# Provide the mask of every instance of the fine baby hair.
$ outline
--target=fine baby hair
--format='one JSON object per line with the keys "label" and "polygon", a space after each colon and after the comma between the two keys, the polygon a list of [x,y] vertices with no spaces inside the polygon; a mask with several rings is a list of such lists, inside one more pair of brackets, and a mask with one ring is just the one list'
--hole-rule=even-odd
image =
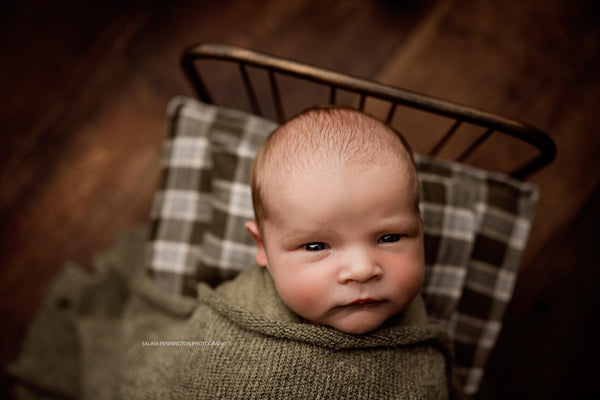
{"label": "fine baby hair", "polygon": [[389,162],[395,162],[398,167],[409,166],[410,173],[415,185],[416,206],[418,202],[418,182],[415,164],[410,146],[402,135],[390,126],[366,114],[350,108],[329,105],[309,108],[291,119],[274,131],[267,139],[257,154],[250,172],[250,180],[252,191],[252,196],[256,219],[259,224],[269,214],[265,204],[268,196],[266,188],[275,176],[282,177],[290,174],[294,171],[312,171],[315,167],[334,166],[345,168],[352,166],[364,166]]}

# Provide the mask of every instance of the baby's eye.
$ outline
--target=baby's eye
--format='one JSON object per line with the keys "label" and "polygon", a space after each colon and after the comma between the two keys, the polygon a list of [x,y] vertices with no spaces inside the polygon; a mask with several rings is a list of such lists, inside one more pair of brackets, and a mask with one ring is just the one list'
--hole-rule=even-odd
{"label": "baby's eye", "polygon": [[313,242],[302,245],[302,248],[307,251],[313,251],[313,252],[325,250],[329,248],[329,247],[326,243],[322,242]]}
{"label": "baby's eye", "polygon": [[397,242],[401,239],[402,235],[400,234],[387,234],[385,235],[384,235],[378,239],[378,243],[390,243]]}

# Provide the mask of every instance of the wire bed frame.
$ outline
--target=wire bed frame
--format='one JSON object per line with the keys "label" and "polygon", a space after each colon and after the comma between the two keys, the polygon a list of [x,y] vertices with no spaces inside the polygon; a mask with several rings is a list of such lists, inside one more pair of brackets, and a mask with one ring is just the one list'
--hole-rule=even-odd
{"label": "wire bed frame", "polygon": [[552,162],[556,154],[556,148],[552,139],[545,133],[530,125],[491,113],[383,84],[268,55],[253,51],[225,45],[209,44],[201,44],[187,48],[181,59],[181,65],[200,100],[206,103],[217,104],[206,86],[197,66],[201,60],[216,60],[238,64],[240,78],[243,83],[251,110],[255,115],[264,116],[257,95],[257,91],[249,73],[249,67],[265,71],[268,76],[268,84],[277,121],[282,124],[287,118],[283,105],[278,76],[284,76],[311,82],[328,87],[329,96],[326,102],[333,105],[338,104],[338,94],[342,91],[353,93],[360,97],[356,109],[364,111],[367,98],[371,98],[385,101],[389,106],[384,122],[391,123],[399,105],[450,118],[455,121],[428,153],[432,156],[437,156],[464,123],[484,128],[483,132],[454,159],[463,163],[488,139],[496,132],[514,137],[534,147],[538,151],[536,155],[509,173],[513,178],[524,179]]}

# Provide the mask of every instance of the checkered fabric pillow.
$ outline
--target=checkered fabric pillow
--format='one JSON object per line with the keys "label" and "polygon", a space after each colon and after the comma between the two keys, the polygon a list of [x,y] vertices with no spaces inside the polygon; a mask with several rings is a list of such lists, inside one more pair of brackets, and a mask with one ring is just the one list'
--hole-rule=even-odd
{"label": "checkered fabric pillow", "polygon": [[[536,185],[513,180],[501,174],[487,172],[456,163],[445,162],[422,156],[416,156],[421,184],[421,210],[424,223],[426,274],[423,292],[431,322],[444,325],[454,338],[456,355],[454,370],[462,391],[467,395],[477,392],[487,359],[500,331],[504,311],[512,295],[520,258],[527,241],[538,193]],[[248,173],[250,164],[261,144],[276,126],[274,122],[239,111],[203,104],[189,98],[177,97],[169,105],[169,133],[163,157],[163,181],[156,195],[151,216],[153,227],[149,248],[149,272],[158,284],[171,293],[193,295],[197,281],[204,281],[214,285],[233,276],[254,263],[255,245],[243,226],[246,221],[253,218],[253,213]]]}
{"label": "checkered fabric pillow", "polygon": [[[197,283],[201,281],[214,285],[231,278],[253,262],[255,248],[252,240],[246,233],[243,222],[254,217],[247,174],[248,169],[244,170],[237,165],[246,161],[244,165],[249,168],[250,159],[265,138],[278,124],[240,111],[207,105],[185,97],[176,97],[170,102],[167,110],[169,119],[168,136],[163,148],[162,163],[162,179],[154,200],[151,212],[151,230],[149,248],[149,272],[158,285],[168,292],[194,296]],[[233,153],[224,151],[216,155],[219,148],[231,149]]]}
{"label": "checkered fabric pillow", "polygon": [[422,156],[416,156],[421,186],[421,209],[424,226],[425,238],[426,277],[423,290],[430,321],[445,326],[454,339],[455,351],[454,373],[465,394],[472,395],[478,390],[488,358],[495,344],[501,329],[504,312],[512,296],[522,253],[526,245],[539,192],[536,185],[515,180],[501,174],[484,171],[457,163],[445,162]]}

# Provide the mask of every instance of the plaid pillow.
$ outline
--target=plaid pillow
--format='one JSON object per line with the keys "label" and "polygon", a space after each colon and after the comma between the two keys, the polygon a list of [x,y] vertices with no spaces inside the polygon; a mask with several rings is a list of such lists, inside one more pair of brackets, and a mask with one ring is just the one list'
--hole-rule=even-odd
{"label": "plaid pillow", "polygon": [[[206,105],[185,97],[176,97],[170,102],[167,110],[169,119],[168,135],[163,147],[162,164],[162,178],[151,209],[151,230],[148,251],[149,266],[148,271],[158,285],[168,292],[194,296],[197,282],[202,281],[214,285],[233,276],[252,262],[254,248],[250,237],[246,233],[243,223],[253,217],[247,173],[236,172],[239,158],[255,153],[262,140],[276,127],[276,123],[238,111]],[[214,161],[211,153],[217,146],[220,137],[224,147],[238,150],[239,155],[222,153]],[[250,143],[240,141],[241,136],[255,135],[260,141],[249,147]],[[229,180],[221,179],[225,173]],[[239,186],[238,181],[247,183]]]}
{"label": "plaid pillow", "polygon": [[[454,338],[456,354],[454,372],[464,394],[477,392],[487,359],[500,331],[503,313],[512,295],[519,261],[527,240],[538,193],[536,185],[513,180],[501,174],[487,172],[456,163],[440,161],[424,156],[416,156],[421,184],[421,210],[424,223],[426,274],[423,292],[431,322],[444,325]],[[253,215],[248,173],[250,164],[261,144],[276,126],[274,122],[239,111],[203,104],[191,99],[178,97],[169,104],[170,130],[165,146],[162,185],[156,196],[151,215],[153,227],[149,249],[149,272],[160,286],[173,293],[193,295],[197,281],[204,281],[214,284],[229,278],[254,263],[255,245],[243,226]]]}
{"label": "plaid pillow", "polygon": [[501,174],[484,171],[461,164],[441,161],[416,155],[421,185],[421,207],[425,236],[426,277],[423,290],[430,321],[444,325],[453,337],[455,348],[454,373],[465,394],[472,395],[478,390],[487,360],[495,344],[501,329],[504,312],[512,296],[521,256],[526,245],[539,192],[536,185],[515,180]]}

